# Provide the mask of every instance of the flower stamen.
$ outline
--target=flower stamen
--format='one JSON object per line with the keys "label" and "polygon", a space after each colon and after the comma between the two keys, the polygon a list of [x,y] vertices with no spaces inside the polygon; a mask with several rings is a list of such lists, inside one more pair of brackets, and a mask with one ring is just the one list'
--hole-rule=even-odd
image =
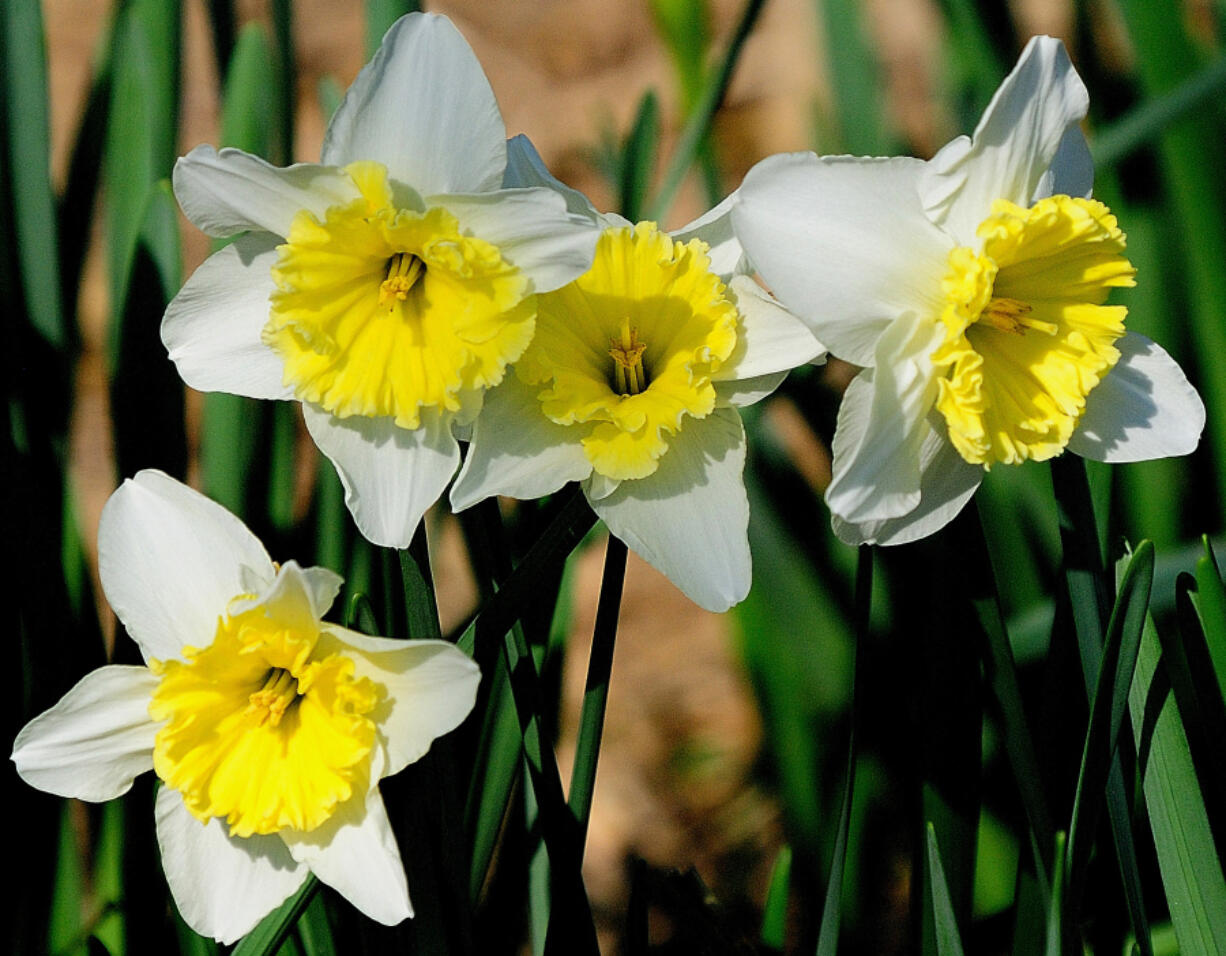
{"label": "flower stamen", "polygon": [[611,339],[609,353],[614,360],[614,367],[617,391],[623,395],[637,395],[646,388],[646,376],[642,357],[647,345],[637,339],[637,328],[630,328],[629,317],[623,317],[621,325],[620,338]]}
{"label": "flower stamen", "polygon": [[422,275],[425,269],[423,261],[416,255],[406,252],[394,254],[388,261],[386,276],[380,286],[379,301],[380,306],[389,304],[390,300],[406,301],[409,293]]}
{"label": "flower stamen", "polygon": [[1056,324],[1029,317],[1033,310],[1032,306],[1019,300],[1006,297],[993,297],[977,319],[977,324],[984,325],[1002,331],[1020,335],[1024,335],[1027,329],[1034,329],[1053,336],[1058,330]]}
{"label": "flower stamen", "polygon": [[268,722],[273,727],[277,727],[288,708],[298,701],[299,695],[297,679],[288,670],[281,668],[272,668],[262,688],[250,695],[246,713],[255,717],[257,726],[263,726]]}

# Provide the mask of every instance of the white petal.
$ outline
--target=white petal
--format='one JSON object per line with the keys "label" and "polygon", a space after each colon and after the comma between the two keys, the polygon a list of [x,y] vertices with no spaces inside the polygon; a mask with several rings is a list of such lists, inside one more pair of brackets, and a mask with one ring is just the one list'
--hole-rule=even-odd
{"label": "white petal", "polygon": [[1085,137],[1079,126],[1072,126],[1066,132],[1048,170],[1041,178],[1032,202],[1057,194],[1086,198],[1092,195],[1094,167],[1092,155]]}
{"label": "white petal", "polygon": [[1189,454],[1197,447],[1204,427],[1206,414],[1203,402],[1176,362],[1157,344],[1136,333],[1128,333],[1115,344],[1122,354],[1118,363],[1088,395],[1085,412],[1068,446],[1069,450],[1092,460],[1117,463],[1141,461]]}
{"label": "white petal", "polygon": [[340,650],[355,661],[355,675],[368,677],[385,688],[388,694],[375,712],[375,720],[386,743],[387,761],[381,775],[390,776],[419,759],[428,751],[433,741],[458,727],[472,710],[480,676],[478,667],[471,658],[446,641],[409,641],[367,636],[335,625],[324,624],[322,640],[333,639],[343,645]]}
{"label": "white petal", "polygon": [[283,384],[283,363],[279,356],[262,342],[260,335],[269,318],[269,297],[275,287],[269,270],[277,262],[276,239],[263,233],[240,238],[212,255],[197,269],[168,306],[161,325],[161,339],[184,382],[201,391],[217,391],[265,399],[292,399],[293,391]]}
{"label": "white petal", "polygon": [[113,799],[128,791],[136,775],[152,768],[152,753],[157,726],[150,718],[147,705],[160,679],[145,667],[108,665],[85,675],[57,704],[25,725],[14,742],[12,757],[19,775],[29,784],[48,793],[96,802]]}
{"label": "white petal", "polygon": [[738,193],[732,221],[749,258],[779,301],[813,328],[824,345],[835,355],[859,365],[872,365],[875,342],[894,318],[908,312],[937,315],[941,304],[941,283],[951,242],[924,214],[915,188],[923,163],[910,159],[860,159],[797,153],[769,157],[751,169]]}
{"label": "white petal", "polygon": [[743,273],[749,270],[744,251],[733,230],[732,209],[738,199],[735,191],[709,211],[672,234],[675,240],[687,242],[692,238],[699,238],[710,246],[711,271],[725,278],[735,273]]}
{"label": "white petal", "polygon": [[748,503],[742,476],[745,458],[745,437],[738,413],[730,409],[719,409],[706,419],[687,422],[674,437],[655,474],[648,478],[622,482],[612,494],[589,503],[615,536],[663,573],[695,603],[711,611],[723,611],[744,599],[751,582],[751,562],[748,541]]}
{"label": "white petal", "polygon": [[524,500],[531,500],[554,492],[568,482],[581,480],[591,473],[591,465],[583,452],[579,428],[557,425],[545,417],[535,396],[537,389],[523,384],[514,372],[509,372],[501,385],[487,393],[483,410],[474,423],[471,444],[457,480],[451,491],[452,509],[459,512],[492,495],[503,495]]}
{"label": "white petal", "polygon": [[313,612],[316,619],[322,618],[330,608],[338,595],[343,584],[343,578],[329,569],[322,567],[309,567],[301,569],[312,600]]}
{"label": "white petal", "polygon": [[282,840],[295,859],[307,865],[320,880],[336,890],[370,918],[387,925],[393,925],[413,916],[403,864],[379,791],[376,787],[367,795],[364,804],[357,799],[349,801],[321,826],[307,833],[282,831]]}
{"label": "white petal", "polygon": [[[277,569],[275,578],[268,587],[258,589],[255,596],[231,603],[229,610],[232,615],[260,608],[268,618],[289,630],[304,633],[312,633],[317,630],[321,615],[317,607],[314,585],[324,581],[318,574],[310,576],[292,559]],[[327,583],[334,597],[341,581],[338,575],[321,568],[311,568],[311,572],[322,572],[332,578]]]}
{"label": "white petal", "polygon": [[299,212],[306,209],[322,220],[328,207],[350,201],[360,195],[352,179],[341,170],[315,164],[298,164],[285,168],[276,167],[256,156],[234,148],[224,148],[219,152],[208,144],[197,147],[176,162],[173,173],[173,185],[176,198],[189,221],[210,236],[225,237],[251,230],[287,237],[292,220]]}
{"label": "white petal", "polygon": [[519,133],[507,141],[507,164],[503,181],[503,188],[545,187],[552,190],[562,196],[570,213],[581,218],[595,218],[596,210],[584,194],[566,185],[551,174],[528,137]]}
{"label": "white petal", "polygon": [[593,471],[583,483],[583,490],[589,502],[596,501],[606,498],[619,488],[622,480],[610,478]]}
{"label": "white petal", "polygon": [[853,545],[865,544],[896,545],[918,540],[938,531],[957,515],[977,490],[985,473],[982,467],[966,462],[942,433],[933,428],[925,438],[920,451],[919,464],[921,474],[919,487],[920,501],[914,509],[900,517],[854,524],[832,515],[832,525],[837,536],[846,543]]}
{"label": "white petal", "polygon": [[164,785],[158,790],[155,810],[158,839],[164,871],[178,910],[187,924],[198,933],[228,945],[247,933],[264,917],[296,891],[308,877],[308,868],[294,860],[282,840],[276,835],[257,835],[246,838],[231,837],[224,822],[218,817],[203,824],[186,809],[180,792]]}
{"label": "white petal", "polygon": [[746,379],[789,370],[812,361],[824,355],[825,350],[809,328],[783,307],[749,276],[736,276],[729,282],[728,289],[741,317],[736,346],[732,354],[712,377],[713,382],[731,379]]}
{"label": "white petal", "polygon": [[532,278],[534,292],[548,292],[568,283],[586,271],[591,265],[600,230],[594,216],[586,217],[570,213],[562,196],[550,189],[538,188],[503,190],[484,194],[431,196],[427,200],[433,205],[442,205],[456,215],[464,231],[495,245],[506,260]]}
{"label": "white petal", "polygon": [[104,506],[99,527],[100,574],[103,590],[112,608],[138,643],[146,660],[180,658],[183,645],[205,647],[213,641],[219,617],[232,599],[244,592],[251,578],[270,583],[274,574],[272,563],[259,540],[238,519],[221,506],[161,472],[146,469],[123,483]]}
{"label": "white petal", "polygon": [[746,407],[752,405],[773,393],[787,377],[788,372],[779,372],[740,380],[713,382],[718,407]]}
{"label": "white petal", "polygon": [[332,119],[322,146],[323,163],[341,166],[361,159],[383,162],[391,176],[425,195],[452,192],[481,192],[499,188],[506,164],[505,130],[493,92],[472,50],[450,21],[434,14],[409,14],[392,25],[371,62],[362,69]]}
{"label": "white petal", "polygon": [[832,480],[826,495],[828,505],[839,518],[854,524],[906,515],[920,503],[920,453],[925,437],[931,429],[926,418],[936,399],[938,386],[930,358],[943,333],[932,323],[899,320],[882,337],[875,367],[860,373],[848,387],[840,407],[833,444]]}
{"label": "white petal", "polygon": [[312,438],[336,468],[345,489],[345,501],[361,533],[374,544],[386,547],[407,548],[425,511],[439,499],[460,462],[459,446],[446,423],[437,419],[426,425],[427,416],[423,414],[423,427],[413,430],[396,427],[392,418],[352,417],[340,420],[311,405],[304,405],[305,420]]}
{"label": "white petal", "polygon": [[983,115],[969,144],[961,137],[940,151],[927,165],[922,178],[921,192],[929,215],[962,245],[977,247],[976,229],[989,213],[993,201],[1004,198],[1024,207],[1031,203],[1068,132],[1084,118],[1088,109],[1088,94],[1061,42],[1050,37],[1034,37],[1027,45],[1013,71],[1003,81]]}

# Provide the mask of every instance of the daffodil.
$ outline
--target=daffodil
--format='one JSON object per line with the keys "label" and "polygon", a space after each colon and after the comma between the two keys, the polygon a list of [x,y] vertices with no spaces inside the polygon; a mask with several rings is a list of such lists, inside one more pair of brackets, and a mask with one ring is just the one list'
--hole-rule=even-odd
{"label": "daffodil", "polygon": [[[528,499],[554,492],[569,481],[579,481],[593,508],[612,533],[665,574],[696,603],[718,612],[742,600],[749,588],[748,505],[742,478],[746,440],[738,410],[773,392],[790,369],[824,354],[815,337],[750,279],[728,219],[729,200],[672,236],[651,222],[632,223],[606,214],[591,269],[567,286],[538,297],[537,335],[501,385],[490,393],[473,430],[468,455],[450,497],[457,511],[493,494]],[[550,177],[526,140],[512,140],[512,174],[519,182],[550,185],[564,195],[573,209],[587,207],[587,200]]]}
{"label": "daffodil", "polygon": [[402,641],[366,636],[321,620],[342,582],[327,569],[274,564],[254,534],[223,508],[158,471],[143,471],[116,491],[104,509],[98,533],[103,592],[140,649],[146,666],[108,665],[93,671],[17,735],[12,757],[23,780],[40,789],[65,797],[104,802],[126,793],[137,775],[152,768],[162,782],[156,797],[156,828],[165,873],[180,913],[194,930],[227,943],[238,939],[314,874],[375,920],[392,924],[412,915],[403,865],[377,783],[425,754],[434,739],[459,726],[473,706],[479,674],[473,661],[444,641]]}
{"label": "daffodil", "polygon": [[902,543],[933,533],[958,514],[991,466],[1052,458],[1067,450],[1095,460],[1121,462],[1184,454],[1196,447],[1204,422],[1204,405],[1177,365],[1158,345],[1124,328],[1125,307],[1104,304],[1111,289],[1135,284],[1123,233],[1108,207],[1090,197],[1094,168],[1080,125],[1088,110],[1088,95],[1059,40],[1036,36],[996,93],[971,137],[957,137],[930,160],[779,155],[761,162],[746,175],[733,216],[735,232],[773,294],[814,328],[833,354],[864,368],[851,383],[841,404],[833,446],[833,478],[826,494],[838,535],[849,542]]}
{"label": "daffodil", "polygon": [[198,268],[166,310],[161,337],[185,382],[200,390],[302,402],[309,434],[338,469],[355,522],[366,537],[381,546],[407,546],[425,510],[439,498],[461,460],[453,428],[466,426],[479,411],[484,394],[523,352],[534,333],[537,294],[568,283],[590,265],[597,229],[591,216],[571,214],[553,190],[503,188],[507,156],[504,127],[491,89],[470,48],[447,18],[411,13],[392,26],[372,61],[362,70],[328,126],[320,163],[277,168],[240,150],[200,146],[178,161],[172,182],[186,218],[212,237],[240,236]]}

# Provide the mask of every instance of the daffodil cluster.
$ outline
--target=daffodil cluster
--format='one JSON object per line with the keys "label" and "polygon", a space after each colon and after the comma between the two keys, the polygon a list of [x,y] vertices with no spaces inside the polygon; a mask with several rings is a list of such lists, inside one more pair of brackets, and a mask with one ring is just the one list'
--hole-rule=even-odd
{"label": "daffodil cluster", "polygon": [[[770,395],[792,368],[834,354],[862,368],[841,400],[827,497],[837,534],[848,542],[903,543],[937,531],[965,506],[989,468],[1071,452],[1107,462],[1189,453],[1205,424],[1201,399],[1163,349],[1124,327],[1125,308],[1106,303],[1111,290],[1134,284],[1123,231],[1107,207],[1091,197],[1092,163],[1081,129],[1088,95],[1058,40],[1032,39],[970,137],[957,138],[930,160],[778,155],[755,166],[737,193],[679,231],[597,212],[587,199],[551,176],[526,138],[507,139],[493,94],[471,50],[446,18],[412,13],[395,23],[327,127],[320,163],[277,168],[242,151],[199,146],[176,164],[173,188],[187,218],[210,236],[234,238],[196,271],[166,310],[161,337],[186,383],[202,390],[301,402],[308,432],[339,472],[356,526],[375,544],[403,548],[446,488],[456,511],[495,495],[536,499],[574,481],[607,527],[703,607],[722,611],[746,597],[751,581],[742,408]],[[188,925],[225,943],[240,937],[314,873],[375,919],[392,924],[412,914],[404,871],[377,785],[466,719],[480,680],[475,664],[449,643],[371,638],[322,621],[342,582],[328,570],[273,563],[255,536],[225,510],[159,472],[141,471],[109,500],[99,531],[102,587],[146,663],[97,669],[18,735],[12,756],[23,779],[48,792],[90,800],[114,799],[150,768],[161,779],[155,820],[169,886]]]}

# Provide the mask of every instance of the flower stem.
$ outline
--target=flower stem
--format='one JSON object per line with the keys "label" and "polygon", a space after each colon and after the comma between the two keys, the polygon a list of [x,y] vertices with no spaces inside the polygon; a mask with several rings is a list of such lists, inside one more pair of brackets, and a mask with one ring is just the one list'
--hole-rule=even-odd
{"label": "flower stem", "polygon": [[627,546],[611,534],[608,539],[600,594],[595,622],[569,798],[569,805],[579,825],[581,855],[588,827],[604,719],[627,560]]}
{"label": "flower stem", "polygon": [[717,69],[713,71],[684,128],[664,177],[659,191],[650,207],[649,219],[660,222],[666,214],[710,127],[729,85],[745,41],[751,32],[766,0],[747,0],[727,50]]}
{"label": "flower stem", "polygon": [[[576,492],[566,503],[514,573],[505,578],[505,585],[490,599],[459,643],[473,648],[480,661],[484,650],[501,642],[522,740],[523,751],[533,793],[539,807],[538,823],[549,855],[550,911],[545,953],[598,954],[594,925],[580,870],[582,855],[581,833],[565,800],[550,736],[543,726],[544,707],[539,676],[520,619],[536,598],[542,576],[577,545],[595,520],[581,492]],[[511,565],[495,501],[476,506],[484,542],[492,553],[489,566],[494,586]]]}
{"label": "flower stem", "polygon": [[[1081,661],[1087,699],[1092,701],[1102,661],[1105,626],[1111,604],[1103,566],[1101,547],[1084,461],[1074,455],[1066,454],[1052,460],[1053,486],[1059,514],[1064,573]],[[1125,787],[1124,757],[1131,763],[1135,756],[1130,746],[1122,745],[1112,758],[1106,789],[1106,796],[1111,826],[1121,870],[1126,903],[1134,932],[1143,956],[1152,955],[1135,844],[1131,829],[1130,806]],[[1121,737],[1131,742],[1131,734]]]}
{"label": "flower stem", "polygon": [[865,670],[859,665],[869,636],[873,571],[873,552],[871,546],[863,545],[858,549],[855,585],[854,612],[855,640],[853,647],[850,722],[846,775],[841,809],[827,884],[816,951],[817,956],[833,956],[837,952],[841,915],[843,879],[853,800],[857,755],[857,727],[861,724],[864,692],[861,686]]}

